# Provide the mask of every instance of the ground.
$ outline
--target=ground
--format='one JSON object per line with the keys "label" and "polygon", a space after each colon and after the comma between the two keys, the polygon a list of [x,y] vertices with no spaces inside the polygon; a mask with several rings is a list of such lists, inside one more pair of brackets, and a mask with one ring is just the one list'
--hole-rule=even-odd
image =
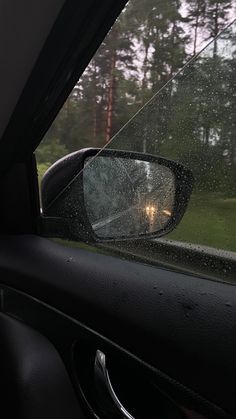
{"label": "ground", "polygon": [[236,198],[225,198],[212,194],[205,194],[192,196],[187,210],[179,226],[170,234],[166,237],[169,239],[178,240],[217,248],[236,252]]}

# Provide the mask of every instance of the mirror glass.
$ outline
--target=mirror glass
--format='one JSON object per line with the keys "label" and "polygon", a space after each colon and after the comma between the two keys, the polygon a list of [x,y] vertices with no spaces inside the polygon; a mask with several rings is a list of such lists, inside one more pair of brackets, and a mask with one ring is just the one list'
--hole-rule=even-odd
{"label": "mirror glass", "polygon": [[130,237],[159,231],[165,227],[170,219],[174,207],[175,197],[175,177],[170,168],[154,162],[150,162],[126,158],[106,156],[99,155],[85,167],[83,173],[84,202],[88,218],[96,235],[101,238],[122,238],[123,236]]}

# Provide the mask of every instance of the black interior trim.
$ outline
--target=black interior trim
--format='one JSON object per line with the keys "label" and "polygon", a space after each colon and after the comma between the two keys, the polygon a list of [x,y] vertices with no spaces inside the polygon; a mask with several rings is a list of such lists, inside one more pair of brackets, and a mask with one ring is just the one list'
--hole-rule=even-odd
{"label": "black interior trim", "polygon": [[0,364],[1,411],[4,412],[4,418],[35,419],[82,419],[84,415],[79,407],[75,392],[70,381],[64,365],[58,353],[48,339],[31,328],[14,319],[4,314],[0,313],[0,338],[1,342],[0,353],[1,366]]}
{"label": "black interior trim", "polygon": [[39,220],[40,214],[39,195],[36,163],[34,155],[31,155],[26,161],[12,165],[4,174],[0,179],[1,200],[0,211],[0,234],[21,234],[25,233],[32,234],[37,234],[39,231]]}
{"label": "black interior trim", "polygon": [[234,385],[236,373],[235,357],[236,345],[236,336],[234,332],[236,317],[236,301],[235,286],[194,277],[123,260],[105,255],[97,254],[74,248],[68,248],[49,240],[34,236],[2,237],[0,241],[1,250],[0,261],[1,283],[22,291],[65,313],[136,356],[148,364],[176,380],[219,407],[236,416]]}
{"label": "black interior trim", "polygon": [[80,1],[76,0],[67,0],[62,8],[50,34],[42,50],[5,131],[0,141],[0,170],[4,171],[11,163],[23,160],[33,152],[48,129],[77,81],[117,17],[125,5],[127,0],[104,0],[100,2],[93,0]]}

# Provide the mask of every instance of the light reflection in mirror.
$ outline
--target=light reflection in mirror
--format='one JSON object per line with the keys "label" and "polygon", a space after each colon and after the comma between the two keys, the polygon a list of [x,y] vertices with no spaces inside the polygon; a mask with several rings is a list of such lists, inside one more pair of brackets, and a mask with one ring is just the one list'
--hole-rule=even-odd
{"label": "light reflection in mirror", "polygon": [[84,200],[88,218],[96,235],[102,238],[113,238],[138,236],[144,234],[161,231],[167,225],[172,214],[175,198],[175,177],[170,168],[161,165],[155,162],[151,162],[120,157],[97,156],[97,158],[85,167],[83,174],[84,196]]}

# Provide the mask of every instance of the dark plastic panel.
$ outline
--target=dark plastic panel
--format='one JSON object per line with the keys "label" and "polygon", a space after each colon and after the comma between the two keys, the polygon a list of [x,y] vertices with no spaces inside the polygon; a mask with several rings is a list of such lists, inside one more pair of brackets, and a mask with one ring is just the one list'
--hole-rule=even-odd
{"label": "dark plastic panel", "polygon": [[1,283],[23,291],[71,316],[135,355],[152,366],[159,369],[221,407],[236,415],[234,387],[236,372],[235,356],[236,350],[236,290],[235,286],[194,277],[123,260],[74,248],[67,248],[52,241],[34,236],[22,236],[20,237],[2,237],[0,241],[1,252],[0,259]]}
{"label": "dark plastic panel", "polygon": [[1,392],[1,411],[4,412],[4,418],[41,419],[82,419],[85,417],[79,407],[75,394],[64,365],[58,353],[51,343],[43,336],[29,327],[1,313],[0,314],[0,335],[1,345],[0,352],[1,372],[0,376]]}

